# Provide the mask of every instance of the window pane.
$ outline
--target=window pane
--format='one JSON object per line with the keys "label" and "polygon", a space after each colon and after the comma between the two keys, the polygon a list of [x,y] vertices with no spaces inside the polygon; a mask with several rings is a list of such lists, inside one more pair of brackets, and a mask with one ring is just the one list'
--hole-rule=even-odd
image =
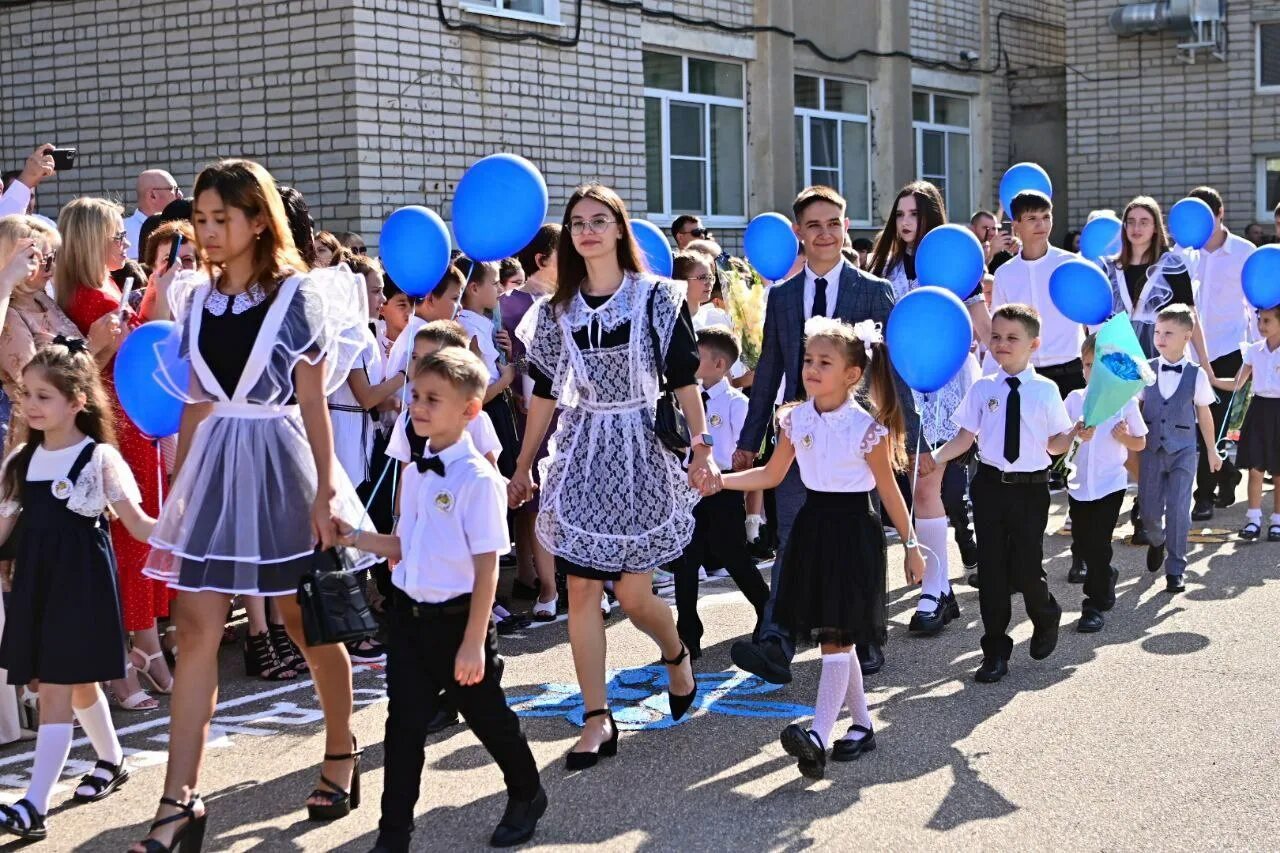
{"label": "window pane", "polygon": [[666,54],[654,53],[645,51],[643,55],[644,84],[646,87],[678,91],[683,91],[682,70],[682,57]]}
{"label": "window pane", "polygon": [[689,68],[689,92],[731,98],[741,98],[743,94],[743,68],[738,65],[690,58],[688,62]]}
{"label": "window pane", "polygon": [[1280,24],[1259,25],[1259,50],[1258,63],[1260,84],[1264,86],[1280,86]]}
{"label": "window pane", "polygon": [[843,179],[841,189],[848,203],[849,217],[855,220],[870,221],[869,152],[868,125],[856,122],[842,122],[841,126],[843,157]]}
{"label": "window pane", "polygon": [[960,127],[969,127],[969,99],[935,95],[935,123]]}
{"label": "window pane", "polygon": [[947,135],[948,149],[948,183],[950,187],[950,194],[946,197],[949,216],[956,220],[967,219],[972,212],[970,198],[972,182],[970,172],[970,137],[965,134],[953,133]]}
{"label": "window pane", "polygon": [[921,131],[922,147],[922,176],[937,176],[946,174],[945,146],[945,134],[937,131]]}
{"label": "window pane", "polygon": [[804,118],[800,116],[795,116],[795,152],[796,186],[797,192],[808,185],[805,169],[804,154]]}
{"label": "window pane", "polygon": [[811,174],[814,184],[836,188],[839,182],[839,172],[836,170],[820,169],[814,168]]}
{"label": "window pane", "polygon": [[862,84],[833,80],[825,80],[825,110],[852,113],[862,115],[867,115],[867,87]]}
{"label": "window pane", "polygon": [[1280,202],[1280,159],[1266,159],[1265,164],[1266,173],[1265,182],[1265,210],[1273,210]]}
{"label": "window pane", "polygon": [[820,105],[819,100],[819,79],[812,77],[797,75],[794,79],[794,88],[795,106],[799,108],[818,109]]}
{"label": "window pane", "polygon": [[744,169],[743,157],[744,131],[743,110],[735,107],[711,106],[712,186],[711,213],[715,215],[745,215]]}
{"label": "window pane", "polygon": [[929,93],[921,92],[913,92],[912,100],[913,104],[913,120],[919,122],[932,122],[932,117],[930,109],[931,98]]}
{"label": "window pane", "polygon": [[706,214],[704,195],[706,162],[702,160],[671,160],[670,165],[672,201],[670,213],[685,213]]}
{"label": "window pane", "polygon": [[646,200],[648,212],[661,212],[665,210],[665,201],[662,182],[662,110],[661,101],[655,98],[645,98],[645,151],[646,173]]}
{"label": "window pane", "polygon": [[545,14],[545,0],[502,0],[502,4],[508,10],[540,15]]}
{"label": "window pane", "polygon": [[672,102],[669,109],[670,133],[670,156],[689,156],[700,157],[704,156],[703,135],[703,105],[683,104]]}
{"label": "window pane", "polygon": [[812,119],[810,125],[810,158],[812,168],[838,168],[838,121],[823,119]]}

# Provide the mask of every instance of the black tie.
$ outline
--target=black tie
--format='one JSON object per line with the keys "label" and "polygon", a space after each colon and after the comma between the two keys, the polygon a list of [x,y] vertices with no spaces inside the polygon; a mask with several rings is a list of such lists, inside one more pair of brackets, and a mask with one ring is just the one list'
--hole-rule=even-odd
{"label": "black tie", "polygon": [[815,293],[810,317],[827,316],[827,281],[823,278],[817,278],[815,281]]}
{"label": "black tie", "polygon": [[445,474],[445,466],[442,460],[437,456],[429,456],[427,457],[419,457],[414,460],[418,471],[422,474],[433,471],[442,478]]}
{"label": "black tie", "polygon": [[1019,387],[1021,383],[1017,377],[1009,377],[1005,380],[1010,389],[1007,399],[1005,419],[1004,454],[1005,459],[1011,463],[1016,461],[1020,455],[1020,396]]}
{"label": "black tie", "polygon": [[1161,370],[1173,372],[1181,374],[1183,370],[1183,366],[1180,364],[1161,364]]}
{"label": "black tie", "polygon": [[705,411],[709,401],[709,393],[704,390],[701,393],[701,397]]}

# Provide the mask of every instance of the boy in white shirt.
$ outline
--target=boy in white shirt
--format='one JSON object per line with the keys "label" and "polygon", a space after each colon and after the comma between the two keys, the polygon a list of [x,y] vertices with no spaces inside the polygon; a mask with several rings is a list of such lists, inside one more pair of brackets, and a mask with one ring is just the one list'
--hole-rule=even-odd
{"label": "boy in white shirt", "polygon": [[416,430],[428,437],[427,454],[406,470],[398,532],[392,535],[364,532],[338,520],[343,542],[398,562],[392,577],[395,588],[386,674],[389,702],[385,738],[385,781],[376,849],[407,852],[410,848],[414,808],[419,795],[427,729],[444,690],[503,772],[508,792],[508,806],[489,843],[502,848],[528,842],[548,804],[536,763],[501,687],[495,633],[490,617],[497,584],[499,555],[509,550],[505,483],[490,463],[477,453],[466,433],[466,425],[478,415],[488,379],[486,368],[469,351],[448,347],[422,360],[416,368],[410,414]]}
{"label": "boy in white shirt", "polygon": [[[1136,399],[1130,399],[1120,411],[1095,427],[1081,428],[1078,433],[1081,444],[1074,457],[1071,476],[1067,483],[1073,554],[1086,568],[1082,614],[1077,629],[1081,634],[1100,631],[1105,623],[1102,613],[1114,607],[1118,571],[1111,566],[1112,539],[1127,485],[1126,461],[1130,451],[1139,452],[1145,447],[1147,430]],[[1064,402],[1069,416],[1083,427],[1083,413],[1086,389],[1078,389],[1070,393]],[[1085,339],[1081,354],[1085,381],[1089,382],[1095,358],[1095,336]]]}

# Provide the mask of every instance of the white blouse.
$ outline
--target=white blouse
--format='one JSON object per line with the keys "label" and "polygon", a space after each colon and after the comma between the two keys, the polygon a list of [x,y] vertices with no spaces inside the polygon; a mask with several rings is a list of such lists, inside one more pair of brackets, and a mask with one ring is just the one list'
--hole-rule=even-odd
{"label": "white blouse", "polygon": [[475,339],[480,358],[489,372],[490,384],[496,382],[500,376],[500,371],[498,367],[499,351],[494,341],[494,328],[492,320],[477,312],[464,309],[458,313],[457,320],[467,332],[470,338]]}
{"label": "white blouse", "polygon": [[[132,473],[114,446],[100,443],[95,447],[92,457],[70,489],[66,504],[69,510],[85,517],[93,518],[103,515],[112,503],[123,500],[141,503],[141,495]],[[66,479],[85,444],[92,440],[87,438],[74,446],[55,451],[48,451],[43,446],[36,449],[28,466],[26,488],[43,487],[46,482],[52,487]],[[13,517],[22,510],[18,500],[6,497],[0,504],[0,517]],[[0,473],[0,479],[16,455],[26,445],[19,445],[5,461]]]}
{"label": "white blouse", "polygon": [[889,431],[851,397],[846,404],[831,412],[819,413],[811,399],[783,411],[779,417],[779,426],[793,444],[803,483],[811,491],[849,493],[870,491],[875,488],[875,477],[865,457]]}

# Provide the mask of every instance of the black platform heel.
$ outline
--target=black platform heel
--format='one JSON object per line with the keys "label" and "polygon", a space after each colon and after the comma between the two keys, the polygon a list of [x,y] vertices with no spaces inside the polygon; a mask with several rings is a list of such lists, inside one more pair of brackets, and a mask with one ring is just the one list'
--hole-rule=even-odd
{"label": "black platform heel", "polygon": [[329,801],[323,805],[307,804],[308,818],[313,821],[329,821],[343,818],[360,806],[360,761],[362,750],[357,749],[356,738],[352,737],[352,752],[347,754],[325,754],[322,759],[329,761],[353,760],[352,778],[350,792],[321,774],[321,785],[327,785],[329,789],[317,788],[308,797],[323,797]]}
{"label": "black platform heel", "polygon": [[613,757],[617,754],[618,734],[618,729],[609,708],[602,708],[587,712],[584,716],[584,722],[596,716],[607,715],[611,729],[611,735],[609,739],[601,744],[596,751],[581,752],[577,751],[570,751],[566,757],[566,769],[572,771],[582,770],[595,766],[601,757]]}
{"label": "black platform heel", "polygon": [[145,853],[200,853],[203,845],[207,820],[207,812],[196,816],[195,807],[200,798],[200,794],[193,794],[189,802],[183,803],[168,797],[162,797],[159,803],[179,808],[179,812],[152,822],[148,833],[154,832],[159,828],[181,820],[189,821],[177,831],[168,847],[154,838],[143,839],[140,843]]}
{"label": "black platform heel", "polygon": [[[668,687],[669,702],[672,719],[676,721],[680,720],[692,705],[698,692],[697,682],[695,676],[693,689],[690,693],[683,695],[675,695]],[[680,654],[672,660],[660,656],[661,663],[668,666],[679,666],[689,654],[688,648],[682,641]]]}

